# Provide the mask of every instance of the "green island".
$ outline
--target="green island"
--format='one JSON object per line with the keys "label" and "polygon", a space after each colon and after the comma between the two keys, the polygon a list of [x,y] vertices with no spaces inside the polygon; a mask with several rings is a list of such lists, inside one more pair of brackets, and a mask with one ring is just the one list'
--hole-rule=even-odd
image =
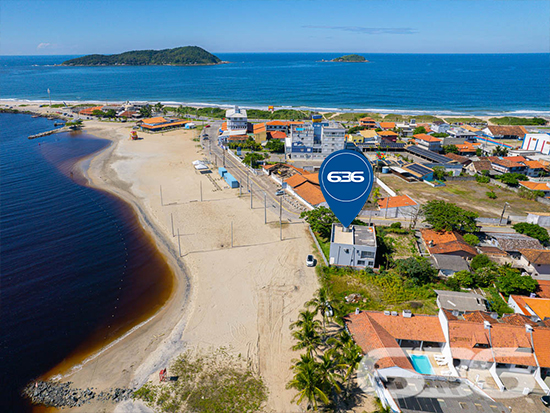
{"label": "green island", "polygon": [[68,60],[62,63],[63,66],[102,66],[125,65],[137,66],[150,65],[180,65],[184,66],[199,65],[214,65],[223,63],[220,58],[197,46],[186,46],[176,48],[160,50],[150,50],[130,51],[118,54],[106,55],[94,54]]}
{"label": "green island", "polygon": [[365,57],[355,54],[348,54],[350,55],[346,55],[336,58],[332,59],[331,62],[358,62],[356,63],[364,62],[368,62]]}

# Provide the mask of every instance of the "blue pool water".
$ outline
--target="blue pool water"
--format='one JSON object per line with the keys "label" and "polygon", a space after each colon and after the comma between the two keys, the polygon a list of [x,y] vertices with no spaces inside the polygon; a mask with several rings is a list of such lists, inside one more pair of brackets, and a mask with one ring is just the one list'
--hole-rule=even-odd
{"label": "blue pool water", "polygon": [[418,372],[422,374],[430,375],[434,374],[431,364],[427,356],[421,355],[411,355],[410,358],[414,368]]}

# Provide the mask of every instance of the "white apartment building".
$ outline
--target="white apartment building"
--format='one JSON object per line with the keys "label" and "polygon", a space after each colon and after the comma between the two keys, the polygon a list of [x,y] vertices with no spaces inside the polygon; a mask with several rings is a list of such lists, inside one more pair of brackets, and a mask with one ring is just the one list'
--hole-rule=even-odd
{"label": "white apartment building", "polygon": [[345,137],[346,131],[340,124],[333,122],[326,121],[324,122],[299,124],[290,126],[290,132],[285,141],[285,148],[287,155],[290,159],[315,159],[322,160],[332,153],[345,148]]}
{"label": "white apartment building", "polygon": [[248,123],[246,110],[240,109],[237,105],[232,109],[228,109],[226,112],[227,127],[227,131],[231,134],[245,134],[247,130]]}

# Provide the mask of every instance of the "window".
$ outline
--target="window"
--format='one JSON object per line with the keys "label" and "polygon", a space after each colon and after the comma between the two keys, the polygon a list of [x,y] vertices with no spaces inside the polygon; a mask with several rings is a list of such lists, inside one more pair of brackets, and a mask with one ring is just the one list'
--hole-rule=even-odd
{"label": "window", "polygon": [[357,263],[359,265],[365,265],[365,261],[363,260],[358,260]]}
{"label": "window", "polygon": [[373,261],[369,261],[368,263],[369,264],[367,265],[372,267],[374,264],[374,262]]}
{"label": "window", "polygon": [[370,258],[374,257],[374,253],[370,251],[361,251],[361,258]]}

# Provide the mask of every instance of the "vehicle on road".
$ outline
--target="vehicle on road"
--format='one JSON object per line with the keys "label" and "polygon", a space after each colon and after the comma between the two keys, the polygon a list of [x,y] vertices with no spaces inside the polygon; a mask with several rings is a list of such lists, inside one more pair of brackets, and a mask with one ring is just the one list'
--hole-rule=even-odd
{"label": "vehicle on road", "polygon": [[306,259],[306,264],[308,267],[312,267],[315,266],[315,259],[313,255],[309,254]]}
{"label": "vehicle on road", "polygon": [[205,128],[209,128],[211,126],[209,125],[205,125]]}
{"label": "vehicle on road", "polygon": [[280,190],[277,190],[275,194],[276,196],[280,196],[284,195],[285,191],[282,189],[278,189]]}
{"label": "vehicle on road", "polygon": [[550,407],[550,395],[546,395],[541,397],[541,401],[546,407]]}

